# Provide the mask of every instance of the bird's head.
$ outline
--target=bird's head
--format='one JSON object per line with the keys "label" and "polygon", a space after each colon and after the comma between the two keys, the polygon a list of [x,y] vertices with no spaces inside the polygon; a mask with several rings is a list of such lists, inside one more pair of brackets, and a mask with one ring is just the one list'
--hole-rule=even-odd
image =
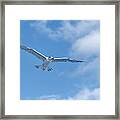
{"label": "bird's head", "polygon": [[53,57],[49,56],[48,59],[55,59]]}

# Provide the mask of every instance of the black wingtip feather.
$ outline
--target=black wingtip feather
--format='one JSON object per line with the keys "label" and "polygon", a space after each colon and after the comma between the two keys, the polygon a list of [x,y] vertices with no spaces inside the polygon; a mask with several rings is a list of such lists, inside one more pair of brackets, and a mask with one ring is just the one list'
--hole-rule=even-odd
{"label": "black wingtip feather", "polygon": [[24,50],[26,50],[31,49],[23,45],[20,45],[20,48]]}

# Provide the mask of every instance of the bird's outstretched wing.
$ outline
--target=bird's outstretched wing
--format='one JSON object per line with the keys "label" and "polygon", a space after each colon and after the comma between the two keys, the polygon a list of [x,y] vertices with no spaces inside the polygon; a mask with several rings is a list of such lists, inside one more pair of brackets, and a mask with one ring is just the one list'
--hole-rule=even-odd
{"label": "bird's outstretched wing", "polygon": [[85,61],[72,59],[65,57],[63,58],[54,58],[52,62],[83,62]]}
{"label": "bird's outstretched wing", "polygon": [[20,48],[28,52],[29,53],[33,54],[34,55],[38,58],[44,61],[46,60],[46,56],[45,56],[39,52],[35,50],[25,46],[21,45]]}

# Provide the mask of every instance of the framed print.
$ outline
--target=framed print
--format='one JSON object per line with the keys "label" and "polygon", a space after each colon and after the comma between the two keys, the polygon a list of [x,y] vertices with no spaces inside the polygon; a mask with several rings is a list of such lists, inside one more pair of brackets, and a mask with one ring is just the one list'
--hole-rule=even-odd
{"label": "framed print", "polygon": [[38,1],[30,1],[2,2],[2,12],[1,17],[2,21],[1,28],[2,33],[1,46],[2,55],[1,56],[1,104],[1,118],[6,119],[55,119],[59,118],[64,119],[66,118],[71,119],[99,119],[111,118],[119,119],[119,89],[119,70],[118,66],[119,50],[119,1],[109,1]]}

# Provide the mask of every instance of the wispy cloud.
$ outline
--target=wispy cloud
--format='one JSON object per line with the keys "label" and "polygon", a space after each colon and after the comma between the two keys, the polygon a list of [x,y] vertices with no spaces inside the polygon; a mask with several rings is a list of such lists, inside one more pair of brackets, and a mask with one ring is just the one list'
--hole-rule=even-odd
{"label": "wispy cloud", "polygon": [[68,99],[77,100],[99,100],[100,98],[100,89],[98,88],[94,88],[96,89],[91,90],[87,88],[81,90],[72,97]]}
{"label": "wispy cloud", "polygon": [[58,100],[62,98],[58,95],[52,94],[50,95],[44,95],[37,98],[37,99],[42,100]]}
{"label": "wispy cloud", "polygon": [[51,27],[49,24],[50,21],[45,21],[40,20],[42,21],[36,21],[31,23],[30,25],[39,33],[43,32],[46,33],[47,36],[51,38],[50,39],[58,41],[63,40],[70,42],[71,42],[71,48],[69,49],[70,55],[70,56],[75,57],[90,57],[90,56],[98,54],[99,50],[99,46],[100,36],[99,30],[100,24],[99,26],[99,21],[95,20],[87,21],[89,20],[75,21],[68,21],[70,20],[61,21],[61,24],[55,28]]}
{"label": "wispy cloud", "polygon": [[82,89],[81,89],[76,93],[72,96],[67,96],[65,99],[63,96],[57,95],[50,95],[42,96],[36,99],[43,100],[99,100],[100,98],[100,88],[88,89],[90,88],[84,88]]}
{"label": "wispy cloud", "polygon": [[92,56],[98,56],[99,54],[100,45],[99,47],[100,43],[99,44],[100,39],[100,34],[98,30],[94,31],[94,30],[92,31],[87,35],[83,37],[76,40],[72,45],[71,50],[71,54],[70,52],[71,56],[72,56],[84,58],[88,58]]}
{"label": "wispy cloud", "polygon": [[99,88],[95,88],[91,90],[92,89],[86,88],[82,88],[84,89],[80,89],[77,93],[72,96],[67,96],[65,99],[64,96],[57,95],[53,94],[49,95],[44,95],[36,98],[36,100],[99,100],[100,98],[100,89]]}
{"label": "wispy cloud", "polygon": [[99,76],[100,68],[100,53],[99,55],[100,49],[100,42],[99,44],[100,39],[99,30],[95,30],[97,31],[92,31],[87,35],[75,41],[72,45],[70,52],[70,56],[75,58],[77,59],[81,59],[85,61],[84,63],[79,64],[75,70],[73,71],[71,71],[70,75],[71,77],[84,76],[85,78],[88,77],[88,79],[92,78],[91,80],[95,79],[95,77],[98,82],[99,80],[100,74]]}
{"label": "wispy cloud", "polygon": [[86,63],[85,63],[78,65],[76,69],[70,73],[70,76],[73,77],[79,76],[84,77],[86,77],[84,78],[88,77],[88,79],[93,76],[93,78],[97,78],[95,77],[98,76],[98,79],[95,80],[99,80],[100,65],[99,57],[96,57],[94,58],[90,60],[90,58],[87,62],[86,60]]}
{"label": "wispy cloud", "polygon": [[[88,79],[92,78],[91,80],[96,78],[96,80],[99,80],[99,72],[100,72],[99,68],[100,70],[99,66],[100,68],[100,63],[99,58],[100,60],[100,53],[99,55],[100,49],[100,35],[99,31],[100,33],[99,27],[96,29],[91,29],[88,34],[82,37],[77,39],[78,40],[75,40],[70,49],[70,56],[74,58],[84,60],[85,62],[78,65],[76,69],[75,70],[71,72],[70,76],[74,77],[79,76],[84,76],[85,78],[88,77]],[[95,73],[97,75],[94,75]],[[94,74],[93,73],[94,71]]]}
{"label": "wispy cloud", "polygon": [[56,29],[54,29],[51,27],[49,27],[49,22],[51,21],[36,21],[31,24],[31,26],[35,28],[38,32],[46,32],[49,37],[54,40],[65,40],[70,42],[74,42],[77,39],[84,36],[90,32],[94,29],[95,31],[99,26],[99,22],[96,20],[89,21],[85,20],[81,21],[75,21],[77,22],[66,20],[68,21],[64,20],[66,21],[63,20],[63,22],[62,20],[60,26],[57,26]]}

